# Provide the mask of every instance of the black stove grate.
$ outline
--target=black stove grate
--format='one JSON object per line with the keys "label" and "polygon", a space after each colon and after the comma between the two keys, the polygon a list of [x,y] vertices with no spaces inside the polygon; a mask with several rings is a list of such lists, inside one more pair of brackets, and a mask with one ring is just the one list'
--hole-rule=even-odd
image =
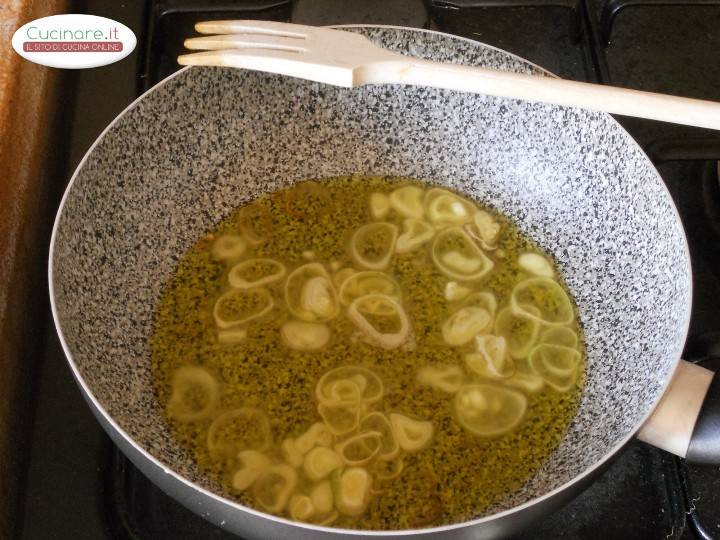
{"label": "black stove grate", "polygon": [[[688,529],[697,539],[710,540],[720,536],[720,521],[718,517],[718,510],[720,506],[720,476],[716,467],[713,473],[707,467],[691,466],[678,458],[674,458],[679,474],[686,515]],[[720,333],[714,333],[701,335],[694,339],[689,341],[685,351],[685,357],[697,363],[715,371],[720,370]]]}
{"label": "black stove grate", "polygon": [[490,44],[514,53],[564,78],[597,82],[598,75],[592,55],[592,37],[582,1],[564,0],[543,1],[535,0],[513,0],[508,2],[500,0],[431,0],[430,9],[432,20],[438,30]]}
{"label": "black stove grate", "polygon": [[[678,7],[682,8],[690,6],[694,7],[699,6],[720,6],[720,1],[716,0],[606,0],[602,4],[599,20],[599,29],[602,46],[609,46],[612,35],[612,31],[615,20],[620,13],[627,8],[638,7]],[[693,28],[697,32],[698,28]]]}
{"label": "black stove grate", "polygon": [[177,56],[184,51],[183,44],[184,39],[194,34],[194,24],[201,20],[241,19],[290,21],[293,0],[249,0],[240,2],[225,0],[213,1],[159,0],[153,2],[146,32],[146,48],[141,68],[140,91],[146,90],[167,76],[180,68],[176,61]]}
{"label": "black stove grate", "polygon": [[[720,0],[586,0],[591,28],[598,46],[596,50],[597,68],[603,82],[626,87],[661,92],[695,98],[717,100],[720,95],[720,64],[717,60],[717,52],[720,48]],[[650,144],[659,138],[678,140],[701,138],[720,143],[720,132],[628,118],[622,118],[621,122],[642,145]]]}

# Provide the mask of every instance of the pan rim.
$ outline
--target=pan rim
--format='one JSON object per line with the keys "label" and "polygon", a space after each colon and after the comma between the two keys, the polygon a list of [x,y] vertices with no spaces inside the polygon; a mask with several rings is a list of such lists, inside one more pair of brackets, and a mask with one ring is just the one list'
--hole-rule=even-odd
{"label": "pan rim", "polygon": [[[148,95],[192,67],[187,66],[163,79],[141,94],[123,109],[100,133],[78,163],[63,193],[53,224],[48,255],[48,289],[53,322],[66,359],[78,386],[83,390],[84,397],[122,439],[144,458],[185,487],[199,492],[226,508],[247,513],[256,518],[263,518],[281,525],[325,533],[359,537],[397,537],[429,535],[459,530],[479,525],[485,525],[524,511],[582,483],[601,470],[626,446],[653,413],[666,391],[680,363],[683,345],[671,353],[674,358],[674,363],[660,387],[654,400],[648,407],[645,413],[625,436],[591,466],[561,485],[521,504],[500,512],[462,522],[428,528],[387,530],[367,530],[326,527],[293,521],[251,508],[225,498],[194,483],[158,459],[132,438],[108,413],[90,389],[74,360],[62,330],[55,298],[53,279],[53,262],[57,233],[65,204],[79,174],[96,147],[121,118],[133,109]],[[663,189],[682,235],[683,250],[687,262],[688,298],[682,326],[683,344],[687,337],[691,318],[693,285],[689,246],[681,218],[667,186],[649,157],[639,144],[614,117],[606,113],[598,113],[606,116],[609,121],[615,123],[628,143],[641,153],[651,165],[657,181]],[[425,33],[447,37],[499,52],[534,68],[552,77],[558,76],[526,59],[497,47],[467,38],[443,32],[393,25],[357,24],[332,25],[331,28],[389,29]]]}

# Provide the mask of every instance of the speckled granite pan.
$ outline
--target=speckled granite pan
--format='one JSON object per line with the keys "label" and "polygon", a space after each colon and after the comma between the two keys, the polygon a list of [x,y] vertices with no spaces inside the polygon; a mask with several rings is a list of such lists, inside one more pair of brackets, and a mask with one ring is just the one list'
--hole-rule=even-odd
{"label": "speckled granite pan", "polygon": [[[436,528],[450,537],[484,538],[504,531],[499,523],[525,511],[532,499],[550,500],[546,494],[570,482],[578,486],[629,439],[660,396],[680,354],[688,322],[691,286],[688,256],[683,232],[670,198],[652,164],[623,129],[607,114],[431,89],[389,86],[342,89],[271,75],[221,68],[186,68],[154,88],[125,111],[100,138],[78,168],[60,210],[51,253],[51,285],[56,320],[71,366],[97,415],[110,434],[147,474],[187,505],[212,520],[249,537],[317,538],[328,533],[297,525],[224,501],[220,488],[199,474],[188,455],[173,440],[155,401],[148,359],[148,341],[155,302],[181,254],[197,237],[241,203],[265,191],[307,178],[357,173],[397,175],[428,179],[456,188],[503,211],[556,257],[579,306],[588,341],[589,378],[579,411],[566,438],[535,478],[493,510],[505,513],[464,525]],[[499,50],[442,34],[402,29],[357,27],[383,46],[411,55],[539,74],[540,69]]]}

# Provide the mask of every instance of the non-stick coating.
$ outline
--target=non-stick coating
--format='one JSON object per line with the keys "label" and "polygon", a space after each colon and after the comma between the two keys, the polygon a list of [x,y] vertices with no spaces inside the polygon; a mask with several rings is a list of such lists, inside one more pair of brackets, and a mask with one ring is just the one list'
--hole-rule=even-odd
{"label": "non-stick coating", "polygon": [[[385,86],[343,89],[278,76],[221,68],[192,68],[160,84],[117,119],[84,159],[66,196],[54,236],[51,283],[57,324],[77,375],[121,431],[111,428],[117,438],[127,437],[166,466],[208,490],[222,494],[221,488],[198,472],[188,453],[173,440],[156,403],[149,366],[148,341],[156,299],[182,253],[196,238],[241,203],[263,192],[303,179],[345,174],[389,174],[427,179],[459,189],[513,217],[527,233],[554,254],[577,301],[587,338],[589,376],[579,412],[565,439],[535,478],[490,511],[506,510],[568,483],[614,451],[634,430],[658,398],[683,346],[688,318],[691,287],[688,256],[683,232],[670,198],[651,163],[624,130],[607,114],[424,88]],[[390,28],[361,29],[381,45],[410,55],[537,73],[538,69],[502,51],[442,34]]]}

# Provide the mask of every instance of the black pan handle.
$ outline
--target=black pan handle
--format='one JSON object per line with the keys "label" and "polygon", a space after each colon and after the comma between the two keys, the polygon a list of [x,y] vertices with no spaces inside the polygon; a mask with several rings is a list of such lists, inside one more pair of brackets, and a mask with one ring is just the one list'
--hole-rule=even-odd
{"label": "black pan handle", "polygon": [[720,465],[720,375],[702,366],[681,360],[663,396],[653,413],[638,432],[638,438],[652,445],[684,458],[690,463],[716,466]]}
{"label": "black pan handle", "polygon": [[686,456],[688,462],[696,464],[715,466],[720,465],[720,374],[715,374],[703,402],[688,445]]}

